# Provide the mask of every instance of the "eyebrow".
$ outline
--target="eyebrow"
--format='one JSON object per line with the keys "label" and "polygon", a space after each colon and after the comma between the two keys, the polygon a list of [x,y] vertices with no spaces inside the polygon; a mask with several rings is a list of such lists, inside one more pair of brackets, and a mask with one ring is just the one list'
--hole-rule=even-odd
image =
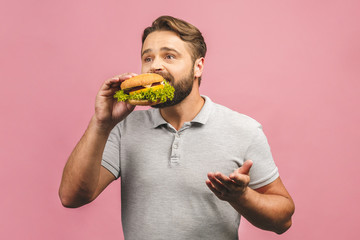
{"label": "eyebrow", "polygon": [[[177,49],[167,47],[163,47],[159,50],[162,51],[172,51],[178,54],[179,55],[181,55],[181,53],[176,50]],[[141,55],[142,56],[147,53],[152,52],[152,49],[147,49],[143,51]]]}

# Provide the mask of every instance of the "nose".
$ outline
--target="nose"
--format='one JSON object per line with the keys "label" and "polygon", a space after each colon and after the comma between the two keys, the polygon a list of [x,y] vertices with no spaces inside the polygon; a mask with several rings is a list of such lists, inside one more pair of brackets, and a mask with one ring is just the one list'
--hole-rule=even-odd
{"label": "nose", "polygon": [[155,73],[160,72],[164,70],[164,67],[161,60],[157,57],[158,58],[154,58],[154,60],[153,60],[150,68],[150,72]]}

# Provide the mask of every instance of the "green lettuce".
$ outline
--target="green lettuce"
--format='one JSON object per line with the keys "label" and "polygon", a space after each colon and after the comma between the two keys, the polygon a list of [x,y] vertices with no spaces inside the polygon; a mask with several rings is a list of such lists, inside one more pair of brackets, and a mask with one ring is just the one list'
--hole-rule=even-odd
{"label": "green lettuce", "polygon": [[130,95],[123,92],[125,91],[121,90],[120,90],[115,93],[114,98],[116,98],[119,103],[119,101],[136,100],[148,100],[152,102],[156,102],[156,101],[160,100],[160,103],[166,102],[168,100],[172,100],[174,96],[174,93],[175,89],[168,82],[164,81],[164,88],[156,89],[154,90],[150,88],[148,90],[136,93]]}

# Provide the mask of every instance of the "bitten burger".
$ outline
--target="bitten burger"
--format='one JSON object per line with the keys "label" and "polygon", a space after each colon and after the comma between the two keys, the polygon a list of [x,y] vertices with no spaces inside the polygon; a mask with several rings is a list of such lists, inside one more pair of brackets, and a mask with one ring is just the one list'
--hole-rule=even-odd
{"label": "bitten burger", "polygon": [[166,102],[168,100],[172,100],[174,96],[174,92],[175,90],[161,75],[153,73],[148,73],[144,74],[141,74],[126,80],[122,82],[120,86],[121,90],[117,91],[114,96],[118,101],[122,101],[127,102],[133,105],[142,105],[144,106],[149,105],[153,105]]}

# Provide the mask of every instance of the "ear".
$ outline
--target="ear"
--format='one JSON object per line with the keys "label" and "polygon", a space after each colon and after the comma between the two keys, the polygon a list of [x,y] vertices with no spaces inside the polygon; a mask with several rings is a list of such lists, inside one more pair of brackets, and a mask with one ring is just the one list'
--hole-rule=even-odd
{"label": "ear", "polygon": [[194,77],[197,77],[198,78],[202,76],[204,65],[204,60],[206,60],[202,57],[197,59],[196,60],[194,64]]}

